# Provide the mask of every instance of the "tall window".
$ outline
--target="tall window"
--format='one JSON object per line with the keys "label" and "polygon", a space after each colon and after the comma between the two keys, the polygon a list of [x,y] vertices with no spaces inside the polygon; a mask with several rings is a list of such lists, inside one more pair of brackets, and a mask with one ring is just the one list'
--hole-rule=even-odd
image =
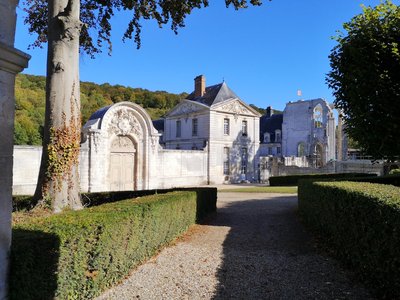
{"label": "tall window", "polygon": [[314,109],[314,116],[313,114],[314,122],[314,127],[317,128],[322,128],[322,116],[323,112],[321,104],[318,104]]}
{"label": "tall window", "polygon": [[199,119],[195,118],[193,119],[192,120],[192,136],[197,136],[198,134],[198,120]]}
{"label": "tall window", "polygon": [[223,174],[225,175],[229,175],[229,147],[224,147],[223,152]]}
{"label": "tall window", "polygon": [[281,153],[281,147],[277,147],[277,155],[280,155]]}
{"label": "tall window", "polygon": [[224,120],[224,135],[229,135],[230,133],[230,120],[226,118]]}
{"label": "tall window", "polygon": [[297,150],[297,156],[300,157],[305,156],[305,146],[304,142],[300,142],[298,145]]}
{"label": "tall window", "polygon": [[176,123],[176,137],[181,137],[181,120],[177,120]]}
{"label": "tall window", "polygon": [[268,147],[268,155],[272,155],[272,147]]}
{"label": "tall window", "polygon": [[276,130],[275,133],[275,142],[281,142],[281,131],[280,130]]}
{"label": "tall window", "polygon": [[247,136],[247,128],[248,130],[247,126],[247,122],[248,121],[244,120],[242,122],[242,136]]}
{"label": "tall window", "polygon": [[270,143],[270,134],[266,132],[265,134],[264,132],[264,143]]}
{"label": "tall window", "polygon": [[247,148],[242,148],[241,159],[241,174],[246,174],[247,172],[248,153]]}

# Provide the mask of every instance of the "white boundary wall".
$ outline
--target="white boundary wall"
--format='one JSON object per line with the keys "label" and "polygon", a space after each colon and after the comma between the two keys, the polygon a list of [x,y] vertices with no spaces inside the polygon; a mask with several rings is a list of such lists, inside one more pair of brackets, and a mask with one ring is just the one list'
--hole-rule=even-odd
{"label": "white boundary wall", "polygon": [[[149,189],[180,187],[187,187],[207,184],[207,151],[199,150],[170,150],[160,149],[158,153],[157,161],[154,174],[149,179]],[[33,195],[35,190],[39,171],[42,147],[38,146],[16,146],[14,148],[13,184],[13,195]],[[82,148],[80,155],[80,172],[81,192],[89,192],[89,170],[88,161],[89,157],[87,149]],[[107,191],[107,187],[103,187],[103,191]]]}

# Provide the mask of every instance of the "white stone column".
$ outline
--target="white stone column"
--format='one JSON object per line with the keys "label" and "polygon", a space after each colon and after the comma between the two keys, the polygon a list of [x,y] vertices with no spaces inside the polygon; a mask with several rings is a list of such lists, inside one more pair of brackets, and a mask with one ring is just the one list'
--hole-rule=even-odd
{"label": "white stone column", "polygon": [[15,75],[26,67],[30,57],[26,54],[14,48],[14,43],[16,20],[16,15],[15,11],[18,0],[2,0],[0,3],[0,299],[6,299],[7,295],[8,256],[11,243],[11,224],[12,202],[12,178],[13,156],[13,140],[15,104],[14,95]]}

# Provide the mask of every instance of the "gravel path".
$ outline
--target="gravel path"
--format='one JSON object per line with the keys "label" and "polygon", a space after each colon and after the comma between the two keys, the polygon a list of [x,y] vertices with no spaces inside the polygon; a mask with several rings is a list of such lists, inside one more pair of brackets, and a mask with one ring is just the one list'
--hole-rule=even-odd
{"label": "gravel path", "polygon": [[218,193],[218,214],[205,225],[196,225],[191,229],[189,234],[174,246],[166,248],[157,256],[134,271],[131,276],[120,285],[108,291],[96,300],[113,299],[117,300],[138,299],[373,299],[362,286],[353,283],[350,275],[346,272],[332,259],[320,255],[315,251],[311,238],[298,221],[296,216],[297,196],[245,193]]}

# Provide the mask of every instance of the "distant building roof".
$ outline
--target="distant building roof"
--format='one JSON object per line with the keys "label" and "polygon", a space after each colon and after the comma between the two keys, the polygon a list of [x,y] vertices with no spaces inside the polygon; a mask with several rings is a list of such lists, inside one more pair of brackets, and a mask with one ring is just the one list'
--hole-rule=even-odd
{"label": "distant building roof", "polygon": [[275,130],[280,129],[278,130],[282,130],[283,116],[283,114],[274,114],[270,116],[266,115],[263,115],[260,119],[260,141],[264,143],[264,133],[268,132],[270,134],[271,140],[272,141],[276,140],[275,139]]}
{"label": "distant building roof", "polygon": [[110,106],[103,107],[99,109],[90,116],[89,120],[93,120],[100,119],[103,117],[104,117],[105,113],[110,109],[112,105],[108,105]]}
{"label": "distant building roof", "polygon": [[164,119],[157,119],[152,121],[153,125],[157,131],[162,132],[160,131],[164,132]]}
{"label": "distant building roof", "polygon": [[207,87],[206,87],[204,95],[200,97],[195,97],[195,93],[193,91],[186,99],[198,102],[204,104],[208,106],[211,106],[216,104],[222,102],[232,99],[239,99],[239,97],[229,88],[225,82],[219,84]]}

